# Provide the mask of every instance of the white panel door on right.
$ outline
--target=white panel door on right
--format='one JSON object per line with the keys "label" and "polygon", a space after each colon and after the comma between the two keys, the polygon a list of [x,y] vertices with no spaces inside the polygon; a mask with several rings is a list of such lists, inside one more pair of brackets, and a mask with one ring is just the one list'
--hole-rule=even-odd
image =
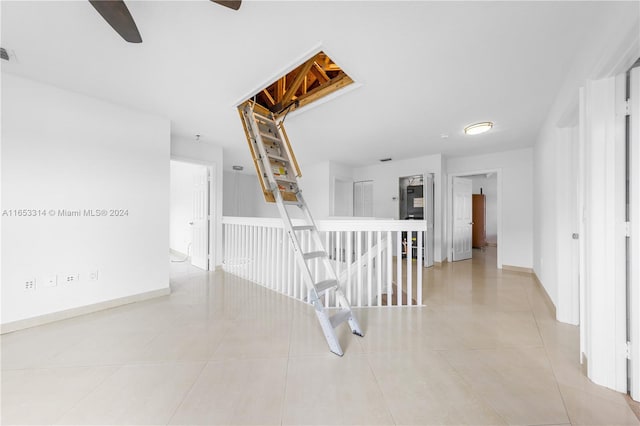
{"label": "white panel door on right", "polygon": [[452,256],[454,261],[469,259],[472,257],[472,182],[473,180],[455,177],[453,179],[453,251]]}
{"label": "white panel door on right", "polygon": [[209,191],[208,168],[203,166],[198,168],[194,176],[193,199],[193,218],[191,223],[192,227],[192,250],[191,261],[192,265],[204,270],[209,270],[209,264],[208,260],[209,250],[208,251],[209,244]]}
{"label": "white panel door on right", "polygon": [[434,179],[433,174],[425,174],[424,181],[424,195],[425,199],[424,208],[424,217],[427,223],[427,230],[425,240],[424,267],[430,267],[434,265],[434,250],[435,246],[434,221]]}

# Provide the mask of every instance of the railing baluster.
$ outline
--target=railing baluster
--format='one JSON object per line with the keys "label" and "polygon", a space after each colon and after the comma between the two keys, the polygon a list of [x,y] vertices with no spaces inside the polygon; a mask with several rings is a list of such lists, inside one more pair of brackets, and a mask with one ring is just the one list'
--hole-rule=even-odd
{"label": "railing baluster", "polygon": [[[336,268],[336,276],[339,278],[342,271],[342,258],[341,254],[342,246],[342,239],[343,233],[339,231],[335,231],[336,245],[336,264],[335,262]],[[334,297],[334,306],[338,308],[337,298]],[[335,295],[335,291],[331,292]]]}
{"label": "railing baluster", "polygon": [[413,253],[412,240],[413,232],[408,230],[407,235],[407,272],[406,276],[407,290],[407,305],[412,305],[412,251]]}
{"label": "railing baluster", "polygon": [[373,294],[372,282],[373,276],[373,270],[372,272],[373,264],[373,236],[372,231],[367,231],[367,246],[366,244],[367,253],[367,306],[372,306],[373,304],[372,300]]}
{"label": "railing baluster", "polygon": [[237,271],[237,261],[238,253],[237,253],[239,242],[238,229],[239,225],[233,225],[232,233],[233,237],[233,242],[232,255],[230,261],[231,268],[234,272],[235,274]]}
{"label": "railing baluster", "polygon": [[395,291],[396,299],[396,306],[403,306],[402,299],[402,290],[403,286],[402,273],[402,231],[396,231],[397,241],[396,266],[397,270],[396,275],[396,293]]}
{"label": "railing baluster", "polygon": [[277,238],[278,228],[272,228],[272,231],[270,241],[271,242],[270,246],[271,258],[270,262],[271,272],[271,284],[270,288],[275,290],[277,287],[277,243]]}
{"label": "railing baluster", "polygon": [[423,262],[423,234],[422,230],[417,232],[418,258],[416,263],[417,267],[416,292],[416,305],[422,305],[422,284]]}
{"label": "railing baluster", "polygon": [[392,232],[387,230],[387,306],[391,306],[392,296],[392,272],[393,274],[392,268],[393,264],[392,263]]}
{"label": "railing baluster", "polygon": [[347,269],[347,299],[352,306],[354,303],[354,299],[352,296],[352,269],[353,255],[352,232],[350,231],[346,232],[347,238],[346,244],[347,246],[347,253],[346,251],[347,259],[346,263]]}
{"label": "railing baluster", "polygon": [[241,269],[241,273],[243,278],[247,278],[246,261],[248,257],[248,248],[246,243],[247,239],[248,231],[248,226],[246,225],[242,227],[242,239],[241,237],[242,245],[242,257],[240,261]]}
{"label": "railing baluster", "polygon": [[[357,269],[356,273],[357,277],[356,287],[357,299],[357,306],[360,307],[362,306],[363,281],[362,278],[362,265],[357,265]],[[357,240],[356,243],[356,253],[355,257],[356,261],[361,258],[362,252],[362,232],[357,230],[356,235]]]}
{"label": "railing baluster", "polygon": [[381,231],[377,231],[377,239],[376,243],[379,248],[376,253],[376,258],[377,286],[377,306],[382,306],[382,257],[383,259],[382,244]]}
{"label": "railing baluster", "polygon": [[267,264],[267,228],[263,226],[261,234],[261,269],[262,273],[261,280],[262,285],[266,286],[268,281],[267,268],[266,270]]}

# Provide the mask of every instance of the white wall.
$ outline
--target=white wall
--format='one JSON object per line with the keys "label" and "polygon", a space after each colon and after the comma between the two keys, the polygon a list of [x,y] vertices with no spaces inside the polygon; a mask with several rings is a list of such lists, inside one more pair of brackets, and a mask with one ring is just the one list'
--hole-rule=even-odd
{"label": "white wall", "polygon": [[[578,51],[542,127],[535,145],[535,209],[534,270],[556,307],[558,320],[575,324],[580,320],[580,352],[588,358],[588,377],[596,383],[621,391],[626,391],[626,362],[624,354],[624,322],[625,312],[624,293],[618,284],[624,271],[624,257],[619,253],[621,237],[619,211],[616,201],[624,183],[620,184],[617,142],[620,138],[619,123],[624,121],[621,105],[614,105],[614,92],[624,87],[624,78],[615,83],[612,77],[627,70],[640,55],[640,5],[636,2],[608,2],[582,49]],[[576,232],[576,223],[580,230],[579,251],[582,264],[577,268],[571,260],[573,248],[569,240],[571,233]],[[582,274],[579,289],[572,277],[578,272]],[[576,171],[575,148],[576,138],[578,142],[579,162]],[[569,200],[580,208],[573,216]],[[583,176],[584,187],[576,185],[579,176]]]}
{"label": "white wall", "polygon": [[329,169],[330,191],[329,195],[330,209],[329,216],[353,216],[353,206],[354,200],[353,195],[353,168],[336,162],[329,162]]}
{"label": "white wall", "polygon": [[[326,219],[332,214],[335,190],[335,179],[340,179],[344,181],[352,181],[352,171],[349,167],[333,162],[324,162],[313,164],[305,164],[301,165],[302,176],[299,180],[303,195],[315,220]],[[261,217],[280,217],[275,203],[267,203],[264,199],[258,178],[255,174],[232,172],[224,172],[224,216]],[[296,209],[290,207],[289,211],[293,217],[301,217]]]}
{"label": "white wall", "polygon": [[446,259],[446,237],[443,233],[445,223],[443,215],[444,202],[443,167],[443,157],[439,154],[377,164],[370,166],[356,168],[352,171],[354,181],[374,180],[373,189],[373,201],[374,217],[398,219],[399,213],[399,179],[402,177],[421,174],[433,173],[435,182],[435,226],[434,256],[437,263]]}
{"label": "white wall", "polygon": [[299,182],[302,194],[314,218],[318,220],[326,219],[330,216],[331,190],[331,165],[329,161],[313,164],[307,164],[301,165],[301,170],[302,176]]}
{"label": "white wall", "polygon": [[[558,295],[560,291],[559,287],[558,276],[566,276],[566,272],[559,270],[565,265],[570,265],[564,258],[557,262],[554,254],[557,243],[557,235],[569,235],[576,231],[567,220],[563,219],[560,210],[564,208],[556,203],[565,199],[572,189],[566,186],[565,171],[571,166],[572,154],[567,145],[571,142],[566,133],[567,129],[578,126],[579,89],[584,86],[587,80],[601,78],[608,75],[628,58],[637,58],[640,54],[637,50],[638,29],[638,4],[634,2],[610,2],[608,9],[603,9],[602,24],[594,26],[594,30],[584,44],[584,49],[576,53],[576,59],[570,68],[542,127],[534,146],[535,166],[534,174],[536,183],[535,197],[534,270],[556,306],[559,318],[567,318],[564,312],[577,302],[572,299],[560,304]],[[575,323],[574,315],[568,313],[569,322]]]}
{"label": "white wall", "polygon": [[223,201],[223,149],[214,144],[203,142],[197,142],[176,137],[171,139],[171,159],[180,160],[203,165],[209,167],[212,174],[212,180],[210,190],[210,214],[212,218],[210,229],[210,245],[209,249],[213,262],[210,262],[210,269],[222,264],[223,257],[222,246],[222,223]]}
{"label": "white wall", "polygon": [[501,261],[503,265],[529,268],[533,266],[532,252],[533,236],[533,163],[532,148],[473,156],[451,158],[447,159],[447,173],[466,173],[473,174],[474,172],[500,169],[502,176],[502,206],[500,211],[502,223],[502,241],[498,242],[502,255]]}
{"label": "white wall", "polygon": [[[22,209],[55,210],[57,216],[35,217],[2,217],[2,324],[8,323],[120,298],[169,288],[169,276],[167,256],[169,217],[169,154],[170,122],[165,119],[12,75],[2,73],[2,210]],[[127,209],[128,217],[58,217],[58,209]],[[74,284],[62,284],[62,275],[79,274],[80,280]],[[58,274],[59,280],[57,287],[44,287],[44,279]],[[36,291],[24,291],[24,281],[34,277],[36,281]],[[88,282],[88,274],[96,269],[100,272],[98,281]]]}
{"label": "white wall", "polygon": [[225,171],[223,176],[224,180],[223,186],[224,196],[223,216],[230,216],[253,217],[280,217],[275,203],[267,203],[264,198],[260,184],[256,175],[244,173]]}
{"label": "white wall", "polygon": [[189,245],[192,241],[192,228],[190,223],[193,219],[194,187],[196,176],[201,176],[204,171],[205,166],[196,165],[177,161],[170,161],[170,248],[185,255],[189,254]]}
{"label": "white wall", "polygon": [[486,174],[482,175],[469,176],[472,180],[472,190],[473,194],[480,194],[482,188],[482,192],[485,196],[485,212],[486,224],[485,222],[486,239],[487,243],[496,244],[497,242],[497,218],[498,214],[497,207],[497,174],[493,173],[488,176]]}

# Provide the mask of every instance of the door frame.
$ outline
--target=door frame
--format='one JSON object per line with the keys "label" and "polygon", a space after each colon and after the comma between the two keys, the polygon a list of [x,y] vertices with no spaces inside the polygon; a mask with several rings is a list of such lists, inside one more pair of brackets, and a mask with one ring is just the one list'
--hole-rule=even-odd
{"label": "door frame", "polygon": [[452,245],[451,262],[473,259],[473,180],[467,177],[452,177],[452,215],[451,219],[452,235],[451,243]]}
{"label": "door frame", "polygon": [[502,168],[496,168],[494,169],[482,169],[478,170],[452,173],[447,174],[447,216],[448,220],[447,231],[447,254],[449,259],[453,260],[453,177],[466,177],[491,173],[496,173],[497,177],[497,186],[496,190],[497,194],[497,268],[501,270],[503,266],[502,261]]}
{"label": "door frame", "polygon": [[207,169],[209,177],[209,190],[208,233],[208,271],[214,271],[216,268],[216,244],[218,232],[218,227],[214,218],[215,218],[217,195],[215,186],[216,182],[216,163],[207,162],[180,156],[171,155],[169,160],[199,166],[205,166]]}
{"label": "door frame", "polygon": [[[640,199],[637,195],[640,191],[640,150],[638,146],[640,139],[640,96],[634,96],[630,93],[630,124],[628,161],[629,167],[629,220],[631,224],[630,229],[629,252],[627,252],[627,259],[630,263],[629,274],[627,278],[628,288],[627,298],[631,299],[627,303],[629,311],[629,320],[628,340],[630,344],[629,376],[630,380],[628,387],[632,399],[640,402],[640,267],[636,261],[640,253]],[[640,85],[640,66],[631,70],[630,90],[636,89],[635,94],[640,94],[640,89],[633,84]]]}

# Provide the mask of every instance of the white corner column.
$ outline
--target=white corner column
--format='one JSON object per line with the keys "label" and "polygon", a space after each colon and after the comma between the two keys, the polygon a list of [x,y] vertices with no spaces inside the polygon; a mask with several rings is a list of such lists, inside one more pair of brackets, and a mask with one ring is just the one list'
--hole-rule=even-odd
{"label": "white corner column", "polygon": [[584,340],[581,344],[588,362],[588,377],[596,383],[620,392],[627,392],[626,333],[626,283],[625,198],[625,165],[624,110],[620,108],[619,94],[625,79],[619,77],[587,82],[585,90],[583,131],[585,152],[585,209],[584,213],[586,281],[584,287]]}

